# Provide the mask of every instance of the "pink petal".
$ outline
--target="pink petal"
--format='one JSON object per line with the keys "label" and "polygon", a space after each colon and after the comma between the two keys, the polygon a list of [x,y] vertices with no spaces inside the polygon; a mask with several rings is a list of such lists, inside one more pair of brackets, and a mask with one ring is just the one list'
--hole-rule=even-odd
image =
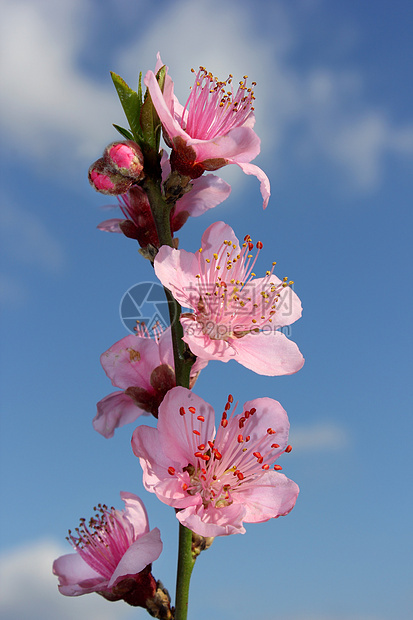
{"label": "pink petal", "polygon": [[152,370],[160,364],[159,350],[157,344],[153,339],[134,335],[129,335],[116,343],[100,356],[100,360],[103,368],[114,386],[124,389],[132,386],[139,387],[146,389],[151,389],[150,381],[150,377]]}
{"label": "pink petal", "polygon": [[255,175],[260,182],[260,189],[263,199],[263,206],[264,210],[267,207],[271,193],[270,190],[270,183],[268,178],[266,174],[257,166],[253,164],[247,163],[241,163],[240,160],[234,160],[228,163],[234,163],[238,165],[246,175]]}
{"label": "pink petal", "polygon": [[232,187],[220,178],[214,175],[208,174],[193,180],[193,188],[180,199],[176,202],[175,216],[182,211],[188,212],[190,216],[195,217],[202,215],[207,210],[216,206],[224,201],[229,195]]}
{"label": "pink petal", "polygon": [[202,162],[209,159],[228,159],[230,163],[249,162],[259,154],[260,150],[260,140],[256,133],[249,127],[243,126],[232,129],[227,133],[210,140],[190,139],[186,139],[187,145],[192,147],[196,153],[196,157],[195,162]]}
{"label": "pink petal", "polygon": [[169,326],[161,335],[158,343],[159,351],[159,355],[161,364],[166,364],[173,368],[174,368],[174,360],[172,340],[171,333],[171,329]]}
{"label": "pink petal", "polygon": [[120,495],[125,504],[125,514],[128,520],[133,526],[136,537],[141,536],[149,532],[149,525],[147,513],[144,503],[139,497],[132,493],[126,492],[120,492]]}
{"label": "pink petal", "polygon": [[97,413],[93,421],[93,426],[95,430],[107,438],[113,437],[115,429],[135,421],[141,415],[146,413],[137,407],[133,400],[123,392],[113,392],[97,403]]}
{"label": "pink petal", "polygon": [[132,448],[135,455],[140,459],[140,463],[143,471],[143,482],[145,489],[151,492],[155,492],[158,498],[163,502],[176,508],[185,507],[193,503],[198,503],[201,499],[192,497],[182,490],[182,485],[184,482],[189,483],[189,476],[187,472],[184,473],[180,481],[174,476],[171,476],[168,472],[168,468],[172,466],[178,471],[188,464],[187,458],[180,462],[175,461],[165,454],[162,446],[160,449],[160,437],[157,429],[145,426],[141,426],[135,429],[132,438]]}
{"label": "pink petal", "polygon": [[178,519],[184,526],[202,536],[208,537],[213,536],[213,537],[240,533],[245,533],[245,529],[242,524],[245,513],[245,508],[240,504],[234,503],[228,506],[220,508],[209,506],[205,509],[203,505],[195,506],[191,506],[183,510],[179,511],[176,515]]}
{"label": "pink petal", "polygon": [[231,227],[222,221],[218,221],[209,226],[204,232],[201,239],[202,255],[202,259],[208,258],[212,259],[213,253],[218,251],[218,250],[222,245],[225,240],[230,241],[235,245],[239,245],[239,241]]}
{"label": "pink petal", "polygon": [[70,596],[77,596],[102,589],[106,589],[107,584],[107,580],[103,578],[100,574],[95,571],[84,561],[78,553],[74,553],[61,556],[53,562],[53,572],[59,579],[59,590],[63,595]]}
{"label": "pink petal", "polygon": [[[184,330],[183,340],[188,344],[192,352],[197,356],[199,360],[209,360],[218,359],[223,362],[227,362],[233,359],[237,359],[237,351],[228,341],[221,339],[211,339],[208,335],[203,333],[201,324],[189,317],[183,316],[180,320]],[[208,330],[208,323],[205,328]]]}
{"label": "pink petal", "polygon": [[279,472],[273,471],[269,471],[253,486],[247,486],[234,495],[234,501],[241,502],[246,509],[245,522],[255,523],[267,521],[268,519],[286,515],[291,511],[295,504],[299,491],[298,485]]}
{"label": "pink petal", "polygon": [[295,373],[304,365],[304,359],[296,344],[288,339],[280,332],[268,333],[260,332],[248,334],[238,339],[233,339],[232,343],[236,352],[235,360],[247,368],[259,374],[270,376],[286,375]]}
{"label": "pink petal", "polygon": [[163,285],[167,287],[173,294],[176,300],[186,307],[191,307],[191,297],[193,302],[197,282],[196,275],[198,272],[198,261],[195,255],[184,250],[178,250],[162,245],[155,259],[154,264],[155,273]]}
{"label": "pink petal", "polygon": [[96,227],[100,230],[108,232],[116,233],[120,233],[122,232],[119,226],[120,223],[124,221],[124,219],[117,218],[114,218],[103,221]]}
{"label": "pink petal", "polygon": [[179,136],[183,138],[187,143],[189,137],[172,115],[170,107],[166,101],[160,89],[153,71],[148,71],[144,79],[144,84],[148,87],[152,100],[154,106],[157,112],[163,126],[168,135],[172,138]]}
{"label": "pink petal", "polygon": [[110,580],[108,586],[110,588],[114,587],[120,581],[126,577],[136,575],[160,556],[163,547],[160,536],[160,532],[158,528],[154,528],[151,532],[143,535],[130,546],[121,559]]}
{"label": "pink petal", "polygon": [[[276,312],[272,317],[271,329],[273,330],[293,323],[301,317],[302,313],[302,307],[300,299],[290,286],[286,286],[282,292],[276,304]],[[258,291],[272,288],[264,285],[268,278],[255,278],[249,283]],[[277,286],[281,284],[281,280],[273,274],[271,277],[271,283],[273,283]]]}
{"label": "pink petal", "polygon": [[[248,434],[252,443],[266,435],[268,427],[275,430],[274,441],[280,446],[278,450],[274,450],[271,454],[279,456],[284,450],[288,443],[288,437],[290,425],[286,411],[278,401],[268,397],[264,397],[250,400],[244,404],[243,411],[248,411],[255,407],[256,413],[249,419],[248,426]],[[237,415],[234,419],[241,418],[243,413]]]}
{"label": "pink petal", "polygon": [[[191,391],[182,387],[175,387],[167,393],[159,408],[158,427],[160,442],[164,450],[169,457],[177,462],[184,463],[184,467],[194,460],[194,454],[197,450],[197,445],[202,443],[207,445],[209,440],[213,439],[215,435],[215,416],[214,409],[201,398]],[[197,413],[190,413],[189,407],[194,407]],[[180,414],[181,406],[186,412],[185,416]],[[199,431],[199,435],[193,434],[193,429]],[[198,416],[202,416],[205,420],[199,421]]]}

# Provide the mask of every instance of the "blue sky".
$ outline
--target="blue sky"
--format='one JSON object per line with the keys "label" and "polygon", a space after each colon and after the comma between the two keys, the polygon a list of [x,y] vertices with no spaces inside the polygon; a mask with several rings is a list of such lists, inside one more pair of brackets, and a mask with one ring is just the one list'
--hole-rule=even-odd
{"label": "blue sky", "polygon": [[314,0],[194,3],[187,0],[156,2],[124,0],[3,0],[1,34],[3,84],[1,178],[1,466],[1,613],[5,620],[126,619],[147,616],[120,604],[110,604],[91,594],[76,601],[59,596],[49,567],[54,556],[70,551],[64,535],[100,501],[120,507],[119,490],[140,494],[147,505],[151,526],[160,526],[165,550],[154,566],[154,574],[174,591],[177,525],[173,512],[142,489],[140,467],[129,446],[132,427],[121,428],[112,440],[105,440],[91,428],[96,402],[112,390],[99,362],[99,355],[127,333],[119,317],[119,302],[131,285],[156,280],[149,264],[139,257],[134,241],[97,231],[95,226],[109,215],[101,207],[111,202],[89,188],[86,169],[117,136],[110,123],[125,123],[108,72],[113,69],[134,86],[139,72],[153,67],[158,49],[170,69],[179,99],[184,100],[192,80],[190,69],[203,65],[220,77],[249,75],[256,83],[256,129],[262,140],[262,152],[257,160],[272,182],[272,198],[264,213],[256,180],[228,167],[221,174],[234,188],[228,201],[200,218],[190,220],[179,233],[181,248],[197,250],[203,230],[216,220],[226,220],[240,237],[248,233],[265,243],[255,270],[259,276],[276,259],[278,276],[292,278],[304,308],[303,318],[292,326],[292,336],[307,359],[304,368],[295,376],[271,378],[258,376],[236,364],[211,363],[198,380],[196,391],[219,411],[229,392],[242,402],[265,395],[278,399],[290,415],[292,453],[283,457],[284,472],[301,486],[297,507],[287,518],[247,527],[247,535],[219,539],[196,563],[191,592],[191,617],[278,620],[407,620],[412,614],[411,459],[412,416],[411,375],[411,256],[413,137],[411,69],[413,10],[409,2]]}

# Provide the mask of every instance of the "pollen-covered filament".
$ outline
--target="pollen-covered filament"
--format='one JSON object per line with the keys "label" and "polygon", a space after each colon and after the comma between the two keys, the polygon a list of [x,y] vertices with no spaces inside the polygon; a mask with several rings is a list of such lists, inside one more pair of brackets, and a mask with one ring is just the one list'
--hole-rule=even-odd
{"label": "pollen-covered filament", "polygon": [[85,518],[81,518],[79,527],[75,529],[76,535],[69,530],[68,540],[88,565],[102,576],[109,580],[123,555],[134,541],[134,533],[133,526],[120,510],[110,509],[105,505],[98,504],[94,509],[97,513],[90,519],[87,525]]}
{"label": "pollen-covered filament", "polygon": [[[202,425],[204,421],[203,416],[197,416],[196,408],[190,407],[187,412],[182,406],[179,413],[183,417],[188,442],[193,450],[193,460],[180,472],[171,466],[168,470],[169,474],[181,480],[183,491],[190,495],[201,495],[204,507],[212,505],[218,508],[230,505],[233,501],[233,494],[251,484],[256,484],[258,478],[264,476],[280,453],[287,450],[276,442],[276,430],[268,428],[261,437],[252,438],[248,433],[251,419],[256,412],[255,408],[234,417],[236,404],[229,418],[228,412],[233,402],[233,396],[229,395],[215,438],[199,443],[204,435]],[[274,470],[278,471],[283,468],[275,464]]]}
{"label": "pollen-covered filament", "polygon": [[254,246],[248,234],[241,247],[226,239],[214,254],[204,257],[202,247],[197,254],[198,258],[199,272],[196,276],[197,283],[196,300],[192,298],[192,305],[195,309],[194,317],[203,333],[213,340],[226,340],[230,338],[239,338],[254,331],[259,331],[263,326],[273,322],[273,317],[283,302],[282,294],[285,288],[294,283],[286,278],[281,282],[273,274],[275,263],[258,282],[253,280],[256,274],[252,271],[259,253],[263,246],[262,242],[257,242],[256,247],[258,251],[254,258],[251,252]]}
{"label": "pollen-covered filament", "polygon": [[[192,138],[209,140],[221,135],[225,134],[233,128],[242,126],[253,111],[254,93],[252,88],[248,87],[246,81],[248,76],[244,76],[243,80],[239,82],[238,89],[234,92],[231,75],[224,81],[220,81],[204,68],[200,67],[190,94],[184,108],[182,124],[184,129]],[[257,85],[253,81],[252,86]]]}

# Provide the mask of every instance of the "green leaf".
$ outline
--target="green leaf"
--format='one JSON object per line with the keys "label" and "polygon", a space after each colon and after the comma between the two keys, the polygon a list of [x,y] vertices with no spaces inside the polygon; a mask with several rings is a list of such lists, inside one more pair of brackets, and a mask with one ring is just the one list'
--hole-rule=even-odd
{"label": "green leaf", "polygon": [[[158,151],[159,150],[159,146],[161,131],[161,125],[159,117],[154,107],[148,88],[145,93],[144,102],[141,108],[140,115],[140,123],[143,133],[145,142]],[[162,92],[164,87],[166,72],[166,68],[164,65],[158,72],[156,76],[159,85]]]}
{"label": "green leaf", "polygon": [[127,130],[115,124],[113,124],[113,127],[124,137],[129,140],[134,140],[134,136]]}
{"label": "green leaf", "polygon": [[134,90],[133,91],[121,77],[113,72],[111,72],[111,76],[130,127],[134,140],[138,142],[142,141],[142,136],[140,124],[140,116],[142,104],[142,98]]}

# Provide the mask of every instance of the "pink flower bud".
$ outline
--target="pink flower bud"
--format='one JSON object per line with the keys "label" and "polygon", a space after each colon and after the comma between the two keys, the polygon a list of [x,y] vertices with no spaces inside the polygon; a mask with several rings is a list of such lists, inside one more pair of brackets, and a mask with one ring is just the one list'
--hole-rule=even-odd
{"label": "pink flower bud", "polygon": [[131,140],[123,142],[115,142],[107,146],[103,156],[108,166],[118,173],[124,176],[130,177],[134,179],[138,179],[142,178],[144,165],[143,155],[139,145]]}
{"label": "pink flower bud", "polygon": [[109,195],[119,195],[127,192],[132,185],[133,180],[115,172],[109,166],[108,167],[103,157],[92,164],[89,169],[88,175],[89,181],[96,191]]}

